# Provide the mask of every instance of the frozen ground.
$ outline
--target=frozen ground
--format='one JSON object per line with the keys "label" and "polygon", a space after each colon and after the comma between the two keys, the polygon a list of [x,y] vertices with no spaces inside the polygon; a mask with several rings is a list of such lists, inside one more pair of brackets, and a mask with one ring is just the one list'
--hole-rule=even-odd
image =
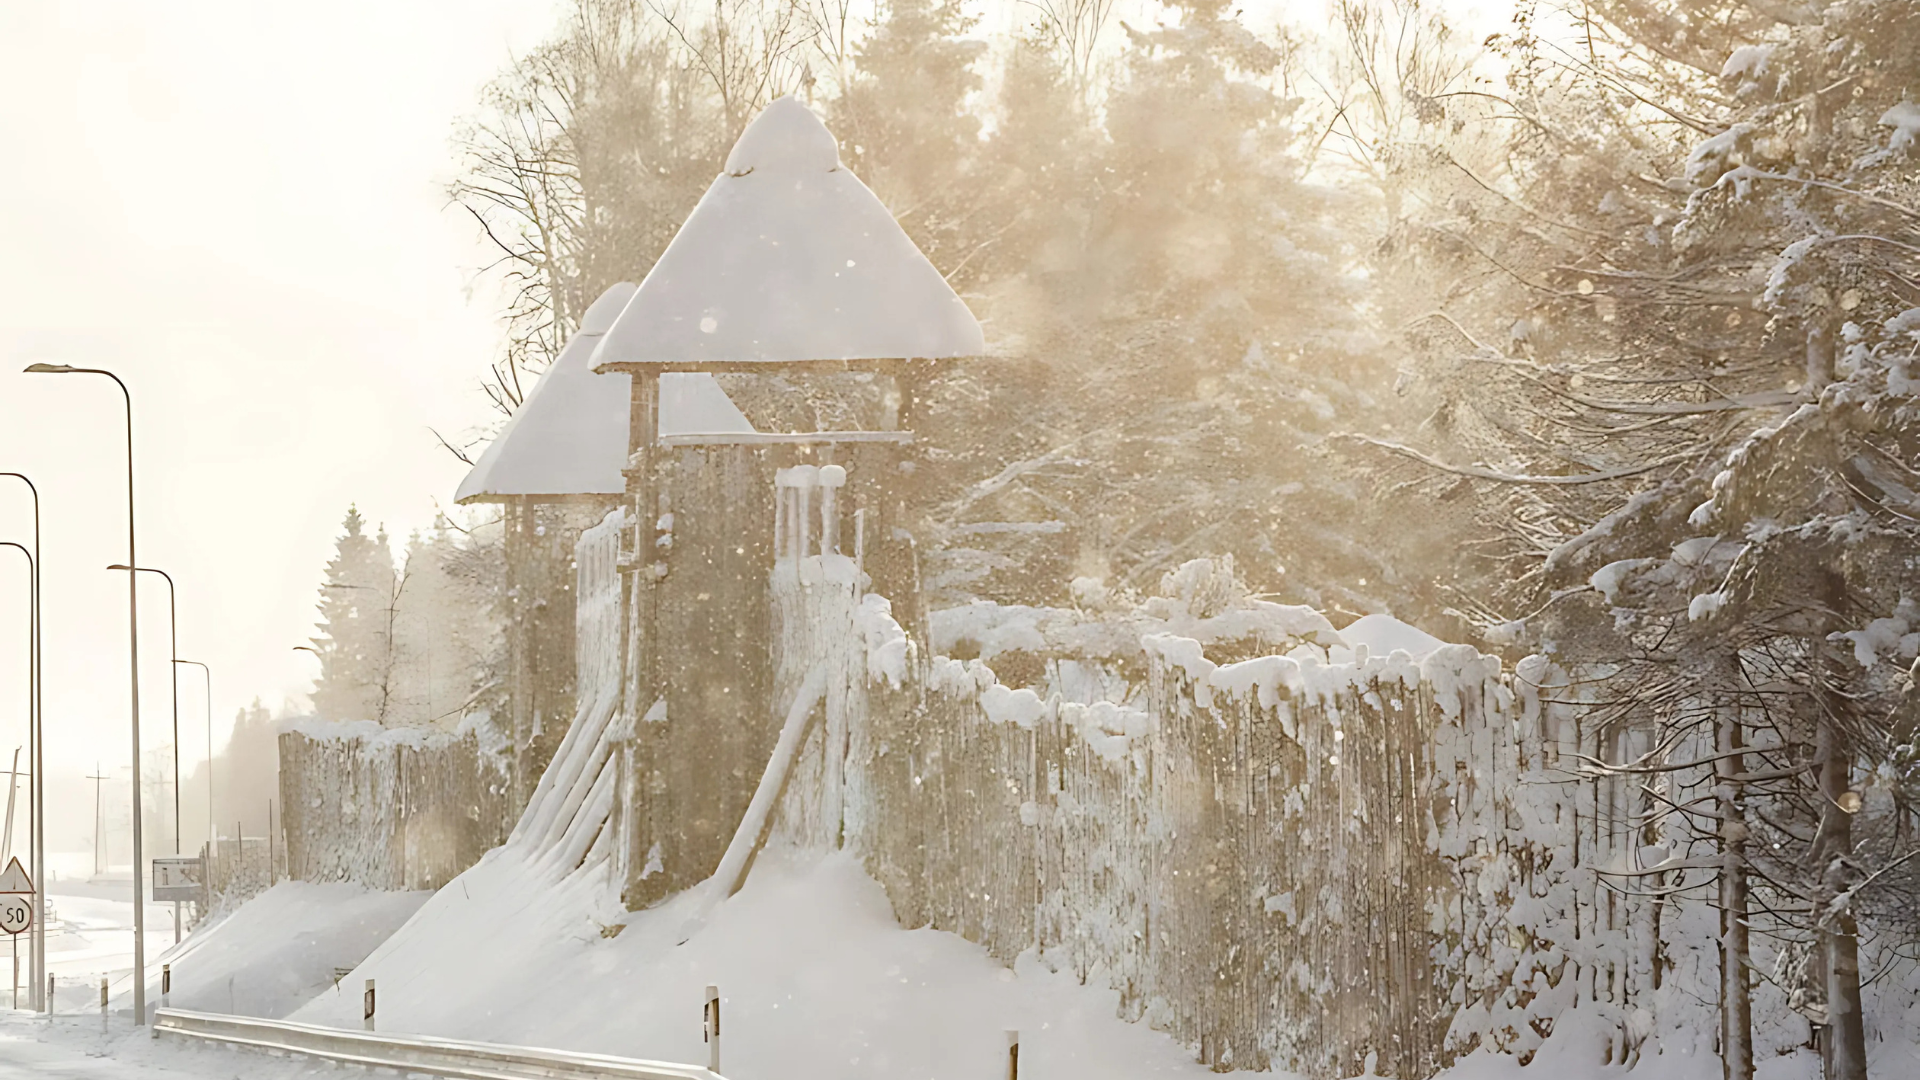
{"label": "frozen ground", "polygon": [[[326,986],[292,1018],[357,1027],[359,980],[372,975],[379,982],[381,1029],[704,1062],[698,1022],[702,987],[710,981],[723,989],[727,1036],[724,1072],[737,1080],[932,1080],[999,1075],[1003,1029],[1021,1029],[1023,1075],[1048,1080],[1202,1076],[1188,1052],[1158,1032],[1114,1018],[1114,995],[1048,970],[1030,955],[1009,971],[953,934],[897,928],[879,889],[848,856],[806,857],[778,850],[763,855],[743,892],[700,919],[698,890],[644,913],[622,913],[590,875],[559,884],[506,852],[497,852],[428,901],[420,894],[380,894],[344,887],[286,883],[242,908],[180,953],[182,968],[205,963],[221,997],[220,970],[234,976],[235,1010],[269,1016],[325,968]],[[121,1080],[312,1080],[359,1075],[346,1070],[149,1039],[117,1011],[105,1036],[95,1014],[70,1013],[51,1022],[0,1012],[0,1080],[36,1076]],[[1467,1059],[1440,1080],[1715,1080],[1720,1067],[1710,1059],[1651,1059],[1633,1071],[1597,1066],[1599,1050],[1568,1024],[1529,1068],[1490,1054]],[[331,988],[331,958],[366,944],[411,913],[413,918],[369,955],[340,993]],[[1883,1043],[1874,1060],[1875,1079],[1920,1075],[1920,1050]],[[1799,1080],[1817,1075],[1816,1063],[1802,1055],[1763,1062],[1759,1080]]]}
{"label": "frozen ground", "polygon": [[702,897],[697,889],[648,912],[619,912],[604,884],[587,874],[557,888],[506,851],[498,851],[434,897],[405,928],[372,954],[343,992],[324,994],[291,1018],[343,1026],[357,1021],[359,980],[377,979],[382,1028],[693,1062],[705,1060],[699,1018],[704,985],[717,984],[722,991],[726,1035],[724,1072],[741,1080],[810,1080],[911,1077],[924,1080],[998,1075],[1006,1028],[1021,1029],[1023,1073],[1056,1080],[1209,1075],[1184,1049],[1155,1031],[1115,1019],[1116,995],[1049,971],[1029,957],[1009,971],[954,934],[898,929],[882,892],[849,855],[802,859],[781,850],[763,854],[742,892],[715,909],[703,927],[688,925]]}
{"label": "frozen ground", "polygon": [[[0,1009],[0,1080],[263,1080],[344,1080],[357,1074],[317,1064],[209,1048],[180,1046],[153,1040],[147,1033],[133,1031],[126,1017],[115,1017],[109,1032],[103,1035],[98,1019],[69,1015],[47,1020]],[[371,1080],[375,1073],[360,1073]]]}
{"label": "frozen ground", "polygon": [[[115,992],[128,990],[133,952],[131,878],[92,881],[60,876],[49,883],[47,891],[48,919],[46,942],[48,970],[56,978],[58,1003],[64,1008],[80,1008],[90,1003],[97,1009],[99,977],[107,976]],[[147,954],[150,961],[174,945],[173,905],[149,903],[146,908]],[[0,1006],[11,1003],[10,987],[0,983]],[[10,978],[10,964],[0,978]]]}
{"label": "frozen ground", "polygon": [[[354,968],[427,902],[431,892],[380,892],[353,885],[286,881],[191,935],[180,947],[150,958],[149,1002],[159,1001],[159,964],[172,965],[172,1005],[179,1008],[274,1018],[284,1017],[334,985],[334,972]],[[128,1008],[126,993],[115,1004]]]}

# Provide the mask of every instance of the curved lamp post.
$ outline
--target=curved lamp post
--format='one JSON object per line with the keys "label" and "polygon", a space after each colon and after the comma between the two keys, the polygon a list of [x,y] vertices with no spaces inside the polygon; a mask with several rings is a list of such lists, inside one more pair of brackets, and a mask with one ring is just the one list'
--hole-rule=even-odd
{"label": "curved lamp post", "polygon": [[210,668],[202,662],[186,659],[174,658],[173,665],[192,665],[201,668],[205,682],[204,701],[206,712],[206,757],[208,792],[208,815],[209,823],[208,844],[212,844],[215,837],[213,760],[211,730],[211,689]]}
{"label": "curved lamp post", "polygon": [[[169,594],[170,636],[170,661],[169,672],[172,697],[172,747],[174,820],[173,824],[175,855],[181,855],[181,794],[177,667],[177,597],[173,579],[165,571],[149,567],[133,567],[123,564],[113,564],[106,568],[111,571],[132,571],[159,574],[166,582]],[[180,901],[174,900],[175,945],[180,942],[182,930],[180,914]]]}
{"label": "curved lamp post", "polygon": [[[144,913],[145,900],[140,782],[140,727],[137,594],[136,575],[129,571],[130,696],[131,702],[133,888],[134,948],[133,997],[135,1026],[144,1026],[146,1021]],[[36,363],[24,369],[26,373],[93,374],[110,378],[123,393],[126,420],[128,524],[128,554],[125,566],[138,566],[135,550],[133,447],[130,393],[122,380],[108,370]]]}
{"label": "curved lamp post", "polygon": [[179,767],[180,746],[178,704],[177,672],[173,667],[179,663],[177,655],[177,599],[173,579],[165,571],[149,567],[132,567],[122,564],[113,564],[106,568],[111,571],[132,571],[158,574],[165,580],[169,591],[170,631],[170,680],[172,687],[172,717],[174,804],[175,815],[174,826],[175,855],[181,854],[180,774]]}
{"label": "curved lamp post", "polygon": [[[37,848],[33,847],[31,839],[40,820],[34,812],[34,797],[38,794],[41,780],[37,758],[38,745],[34,735],[35,720],[38,716],[40,697],[38,670],[38,649],[40,610],[38,589],[39,577],[38,559],[23,545],[13,541],[0,541],[0,546],[17,549],[26,558],[30,586],[28,637],[28,673],[27,688],[30,741],[29,763],[30,769],[29,810],[32,820],[29,825],[30,843],[29,863],[34,867],[34,928],[40,927],[40,898],[44,892],[44,885],[38,877]],[[39,977],[34,962],[33,939],[30,935],[29,944],[30,987],[37,989]],[[30,997],[30,1008],[38,1009],[38,995]],[[9,775],[9,787],[17,780],[17,776]],[[15,972],[17,996],[18,967],[16,963]],[[7,822],[11,826],[11,811]]]}
{"label": "curved lamp post", "polygon": [[31,559],[32,577],[33,633],[30,676],[35,701],[30,718],[30,809],[31,813],[30,872],[36,885],[34,921],[30,942],[29,968],[31,977],[30,1007],[36,1011],[51,1007],[44,999],[45,932],[44,868],[44,757],[42,712],[40,602],[40,569],[37,557],[40,550],[40,509],[37,488],[26,475],[16,472],[0,472],[0,477],[13,477],[26,484],[32,499],[34,519],[34,555]]}

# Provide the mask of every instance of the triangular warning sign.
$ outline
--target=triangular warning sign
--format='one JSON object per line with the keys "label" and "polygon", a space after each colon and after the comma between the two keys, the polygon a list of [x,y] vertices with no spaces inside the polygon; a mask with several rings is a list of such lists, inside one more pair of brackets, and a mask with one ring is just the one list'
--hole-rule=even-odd
{"label": "triangular warning sign", "polygon": [[0,874],[0,894],[31,894],[36,890],[16,855],[9,863],[4,872]]}

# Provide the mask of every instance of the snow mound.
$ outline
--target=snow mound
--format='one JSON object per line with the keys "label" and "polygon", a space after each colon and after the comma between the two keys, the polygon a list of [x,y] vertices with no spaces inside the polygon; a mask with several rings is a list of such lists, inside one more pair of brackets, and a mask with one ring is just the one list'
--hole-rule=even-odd
{"label": "snow mound", "polygon": [[1398,651],[1406,652],[1414,660],[1419,660],[1448,643],[1387,614],[1368,614],[1337,632],[1348,649],[1348,656],[1332,655],[1329,660],[1334,663],[1351,662],[1350,656],[1364,646],[1371,656],[1387,657]]}
{"label": "snow mound", "polygon": [[1117,995],[1052,971],[1030,953],[1009,970],[955,934],[898,928],[885,895],[850,853],[811,856],[775,846],[761,854],[742,892],[719,904],[689,937],[690,918],[704,903],[704,885],[639,914],[621,911],[602,872],[580,874],[559,884],[529,868],[511,849],[499,849],[439,893],[356,970],[340,992],[324,994],[291,1017],[299,1021],[357,1027],[361,979],[378,980],[381,1029],[704,1063],[699,1018],[704,985],[720,986],[725,1022],[724,1072],[735,1080],[895,1080],[906,1077],[960,1080],[1003,1073],[1004,1029],[1021,1029],[1023,1070],[1058,1080],[1210,1075],[1187,1051],[1157,1031],[1116,1019]]}
{"label": "snow mound", "polygon": [[172,966],[172,1007],[281,1019],[320,994],[333,991],[333,970],[355,967],[427,902],[431,892],[381,892],[350,884],[285,881],[256,896],[219,921],[199,928],[179,945],[150,961],[149,1001],[158,1002],[161,964]]}

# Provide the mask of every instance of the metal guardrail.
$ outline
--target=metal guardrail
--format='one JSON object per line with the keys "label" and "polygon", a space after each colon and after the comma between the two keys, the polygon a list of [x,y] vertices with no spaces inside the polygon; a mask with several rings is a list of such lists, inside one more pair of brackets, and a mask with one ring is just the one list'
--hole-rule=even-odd
{"label": "metal guardrail", "polygon": [[419,1036],[357,1031],[284,1021],[162,1008],[156,1012],[153,1033],[275,1053],[303,1055],[339,1063],[468,1080],[724,1080],[719,1075],[703,1067],[594,1054]]}

